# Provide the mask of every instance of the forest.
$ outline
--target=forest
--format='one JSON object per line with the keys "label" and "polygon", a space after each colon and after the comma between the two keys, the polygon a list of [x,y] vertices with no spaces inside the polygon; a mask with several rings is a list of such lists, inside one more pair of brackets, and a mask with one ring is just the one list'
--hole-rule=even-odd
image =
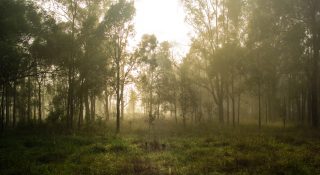
{"label": "forest", "polygon": [[136,11],[134,0],[0,0],[0,174],[26,174],[53,175],[58,174],[127,175],[187,175],[246,174],[311,175],[320,174],[320,93],[319,57],[320,49],[320,0],[178,0],[185,13],[185,21],[192,29],[188,50],[183,56],[175,54],[176,47],[172,41],[161,41],[155,34],[145,33],[135,44],[131,39],[136,35],[134,22]]}

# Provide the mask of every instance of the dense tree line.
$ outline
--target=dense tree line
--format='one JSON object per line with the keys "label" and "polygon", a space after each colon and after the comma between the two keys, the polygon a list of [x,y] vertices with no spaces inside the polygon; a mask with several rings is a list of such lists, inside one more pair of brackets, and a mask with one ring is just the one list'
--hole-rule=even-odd
{"label": "dense tree line", "polygon": [[209,100],[210,106],[216,105],[220,122],[224,122],[226,117],[228,124],[231,110],[232,122],[235,125],[237,111],[238,123],[241,106],[241,97],[249,98],[254,101],[253,107],[258,109],[257,114],[259,128],[262,124],[262,116],[266,117],[264,122],[275,121],[281,119],[285,125],[287,120],[293,121],[298,124],[309,124],[317,128],[319,115],[317,110],[319,106],[318,84],[319,80],[318,75],[319,60],[320,4],[317,0],[274,0],[269,1],[257,0],[184,0],[184,4],[187,11],[187,21],[194,27],[196,34],[190,51],[183,63],[193,65],[190,71],[198,70],[198,74],[194,73],[186,74],[192,79],[212,96],[212,100]]}
{"label": "dense tree line", "polygon": [[[67,1],[50,1],[37,4],[33,1],[11,0],[1,1],[1,24],[4,26],[1,30],[1,85],[2,89],[1,104],[1,115],[2,127],[16,124],[16,116],[19,116],[19,123],[26,124],[44,121],[43,114],[47,111],[45,118],[51,122],[66,122],[66,127],[72,129],[77,122],[79,128],[84,122],[89,123],[95,120],[96,114],[96,99],[104,93],[107,99],[109,91],[117,91],[117,105],[119,107],[123,92],[124,80],[124,73],[119,71],[129,64],[128,56],[125,52],[128,39],[133,31],[131,22],[135,12],[132,2],[121,1],[114,3],[107,1],[83,1],[79,0]],[[50,109],[44,110],[42,106],[46,102]]]}
{"label": "dense tree line", "polygon": [[[2,129],[45,122],[60,124],[71,130],[94,123],[98,119],[109,121],[111,117],[111,111],[115,111],[116,128],[119,133],[121,121],[125,119],[125,110],[128,102],[132,115],[139,100],[150,125],[155,121],[164,117],[169,117],[186,125],[188,121],[195,123],[217,120],[221,123],[230,123],[235,127],[243,119],[251,115],[255,118],[260,128],[263,123],[282,121],[285,127],[287,122],[318,127],[319,123],[318,101],[320,33],[320,2],[316,0],[182,0],[186,13],[186,21],[193,27],[195,32],[189,52],[180,64],[172,53],[174,47],[168,42],[159,42],[154,35],[144,35],[138,45],[132,51],[128,51],[128,42],[134,33],[133,18],[135,14],[134,2],[122,0],[117,1],[103,0],[55,0],[42,2],[22,0],[1,0],[0,5],[0,67],[1,107],[0,113]],[[134,84],[135,88],[129,95],[126,90],[127,84]],[[103,112],[97,112],[102,104]]]}

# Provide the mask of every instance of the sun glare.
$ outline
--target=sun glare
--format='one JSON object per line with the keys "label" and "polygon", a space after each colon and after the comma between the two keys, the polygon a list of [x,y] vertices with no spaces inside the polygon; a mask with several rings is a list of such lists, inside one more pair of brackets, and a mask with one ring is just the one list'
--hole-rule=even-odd
{"label": "sun glare", "polygon": [[140,40],[143,34],[155,34],[160,42],[164,41],[168,41],[174,44],[175,49],[175,55],[182,56],[188,51],[190,41],[189,36],[191,30],[189,26],[185,22],[185,15],[184,10],[181,3],[177,0],[135,0],[136,16],[134,20],[135,24],[136,34],[134,41],[136,44]]}

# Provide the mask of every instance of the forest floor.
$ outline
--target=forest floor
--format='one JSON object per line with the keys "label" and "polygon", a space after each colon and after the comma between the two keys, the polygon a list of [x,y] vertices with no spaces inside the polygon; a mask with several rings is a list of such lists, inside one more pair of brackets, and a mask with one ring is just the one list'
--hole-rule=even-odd
{"label": "forest floor", "polygon": [[320,131],[292,127],[285,129],[275,126],[264,127],[259,131],[255,125],[238,126],[234,129],[230,126],[208,125],[199,125],[183,127],[169,122],[158,122],[150,131],[147,126],[141,127],[144,123],[126,122],[122,134],[115,136],[113,127],[100,126],[90,131],[83,131],[68,135],[38,128],[34,129],[21,129],[3,133],[0,137],[0,174],[4,175],[11,174],[37,174],[41,175],[52,174],[80,174],[108,175],[119,174],[123,175],[132,174],[142,175],[173,174],[189,175],[212,174],[286,174],[291,175],[320,174]]}

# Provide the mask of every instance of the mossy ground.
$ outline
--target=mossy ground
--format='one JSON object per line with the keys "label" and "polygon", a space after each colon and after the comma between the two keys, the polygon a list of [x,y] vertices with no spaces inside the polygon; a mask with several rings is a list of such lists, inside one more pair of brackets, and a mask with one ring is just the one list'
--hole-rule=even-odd
{"label": "mossy ground", "polygon": [[41,175],[52,174],[73,174],[77,175],[86,174],[100,175],[124,174],[146,174],[179,174],[183,175],[217,174],[270,174],[289,175],[320,174],[320,131],[293,127],[285,129],[275,126],[266,126],[259,131],[255,125],[239,126],[235,128],[228,126],[220,126],[212,124],[187,126],[186,128],[169,122],[159,122],[150,130],[146,127],[142,127],[143,123],[138,124],[129,122],[124,124],[124,129],[120,135],[114,135],[111,125],[102,125],[94,130],[84,130],[70,134],[63,134],[38,128],[26,130],[7,131],[1,135],[0,146],[0,174],[37,174]]}

